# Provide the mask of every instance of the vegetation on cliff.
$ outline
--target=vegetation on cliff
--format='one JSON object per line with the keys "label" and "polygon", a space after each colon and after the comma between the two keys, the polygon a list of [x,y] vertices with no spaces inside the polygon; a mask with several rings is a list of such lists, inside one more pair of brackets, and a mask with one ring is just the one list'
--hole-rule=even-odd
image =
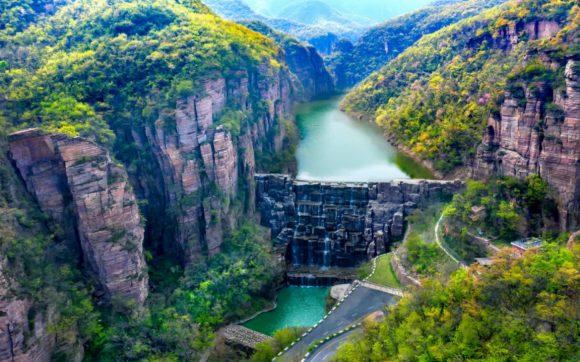
{"label": "vegetation on cliff", "polygon": [[472,0],[468,1],[451,1],[451,4],[444,2],[440,4],[432,4],[420,9],[386,21],[367,30],[354,45],[346,39],[341,39],[335,46],[335,52],[325,59],[335,75],[337,82],[342,86],[351,86],[365,78],[373,72],[377,71],[391,60],[395,58],[425,35],[430,34],[461,20],[479,14],[482,10],[489,9],[506,1],[504,0]]}
{"label": "vegetation on cliff", "polygon": [[412,292],[396,305],[388,308],[384,322],[377,324],[366,324],[362,338],[343,345],[338,351],[334,361],[440,361],[459,360],[482,361],[558,361],[573,360],[579,355],[580,327],[580,250],[569,251],[551,244],[541,253],[530,251],[518,259],[508,250],[499,254],[489,269],[483,267],[467,270],[459,270],[447,280],[425,280],[423,288]]}
{"label": "vegetation on cliff", "polygon": [[[524,0],[520,2],[511,2],[486,11],[479,15],[462,21],[423,38],[378,72],[372,75],[345,99],[343,107],[347,112],[375,121],[382,126],[390,139],[407,147],[420,156],[432,162],[435,168],[445,172],[465,163],[466,156],[472,155],[481,138],[487,117],[498,110],[511,73],[518,74],[524,65],[526,52],[533,52],[546,48],[555,59],[563,59],[576,56],[575,45],[577,41],[578,8],[573,1],[539,0]],[[544,40],[534,40],[547,35],[538,33],[535,27],[525,25],[543,21],[550,22],[551,31],[562,29],[558,35]],[[541,74],[529,74],[540,78]]]}
{"label": "vegetation on cliff", "polygon": [[[177,132],[176,101],[199,93],[206,97],[205,81],[221,78],[228,80],[245,78],[265,82],[287,71],[282,50],[272,40],[242,26],[222,20],[199,1],[79,0],[53,13],[43,11],[32,17],[11,17],[9,11],[24,6],[34,7],[38,2],[8,2],[10,6],[2,9],[0,80],[0,124],[4,133],[36,126],[45,131],[85,137],[112,150],[111,155],[126,165],[136,194],[144,188],[149,176],[169,176],[170,170],[159,170],[151,144],[140,150],[135,140],[128,141],[127,135],[158,127],[175,139]],[[86,361],[174,361],[197,360],[213,341],[215,331],[222,325],[246,316],[267,305],[281,273],[272,256],[271,243],[264,230],[246,220],[247,225],[232,231],[236,220],[230,220],[218,236],[223,252],[209,258],[202,255],[184,271],[181,260],[171,259],[178,254],[176,240],[171,240],[174,254],[158,246],[165,240],[147,240],[145,255],[150,266],[150,293],[143,309],[118,299],[105,304],[101,294],[93,292],[91,276],[83,272],[82,254],[65,241],[54,239],[47,227],[52,221],[37,210],[33,199],[12,193],[14,188],[23,186],[3,153],[0,173],[3,195],[12,199],[2,203],[0,258],[6,262],[3,272],[12,284],[5,299],[31,302],[28,322],[20,321],[31,328],[27,335],[59,341],[56,349],[46,345],[45,352],[60,360],[74,360],[84,348]],[[232,136],[237,155],[246,152],[239,140],[260,116],[276,106],[261,98],[258,89],[248,89],[247,98],[256,117],[229,102],[213,116],[212,130],[220,126]],[[230,199],[213,181],[205,183],[187,197],[179,194],[179,206],[207,208],[207,225],[216,226],[220,207],[230,207],[231,214],[240,215],[246,210],[244,189]],[[293,125],[277,115],[271,119],[270,133],[255,142],[266,145],[256,153],[258,167],[275,168],[292,156],[292,141],[296,136]],[[153,203],[146,215],[159,220],[141,220],[149,229],[164,223],[164,190],[155,183],[142,204]],[[34,315],[43,315],[50,322],[45,330],[35,325]],[[285,152],[278,154],[268,147],[276,136]],[[254,171],[252,153],[247,166],[250,179]],[[200,162],[201,155],[192,153],[186,161]],[[177,208],[166,207],[173,218]],[[294,94],[284,94],[290,105]],[[151,238],[162,238],[154,229]],[[199,175],[207,170],[199,167]]]}
{"label": "vegetation on cliff", "polygon": [[[6,338],[11,341],[13,350],[21,347],[25,353],[43,342],[38,340],[33,327],[37,322],[40,328],[45,328],[58,341],[55,355],[63,360],[74,350],[73,346],[80,340],[84,340],[99,332],[100,328],[92,295],[94,288],[77,267],[75,260],[81,256],[77,245],[57,240],[45,225],[48,221],[48,216],[39,211],[33,199],[28,194],[5,156],[0,158],[0,319],[4,325],[22,322],[28,324],[24,330],[14,329]],[[6,134],[0,129],[0,152],[7,154]]]}
{"label": "vegetation on cliff", "polygon": [[452,203],[446,208],[446,215],[453,229],[460,225],[459,233],[464,226],[470,232],[474,233],[478,230],[487,235],[496,236],[507,242],[530,236],[541,236],[554,237],[553,231],[557,228],[557,208],[551,192],[546,182],[534,174],[523,181],[510,177],[495,179],[485,182],[474,181],[468,182],[466,191],[455,196]]}
{"label": "vegetation on cliff", "polygon": [[223,252],[210,259],[202,259],[184,271],[175,260],[163,258],[153,263],[151,277],[153,293],[149,297],[147,311],[136,310],[128,317],[102,310],[100,316],[104,328],[89,341],[88,361],[186,361],[200,358],[202,353],[212,344],[217,327],[251,315],[268,305],[266,298],[272,298],[280,272],[272,257],[271,246],[264,230],[252,225],[246,225],[224,242]]}
{"label": "vegetation on cliff", "polygon": [[[35,126],[48,130],[87,137],[103,144],[111,144],[114,138],[111,128],[157,122],[174,123],[176,98],[200,92],[203,80],[220,74],[226,76],[266,63],[274,73],[281,68],[278,49],[270,40],[241,26],[221,20],[199,1],[186,2],[187,6],[172,0],[107,2],[96,0],[75,2],[42,22],[42,26],[33,26],[24,32],[3,38],[2,46],[7,56],[3,61],[0,82],[0,92],[8,98],[1,110],[12,130]],[[14,49],[26,45],[28,56],[20,57]]]}

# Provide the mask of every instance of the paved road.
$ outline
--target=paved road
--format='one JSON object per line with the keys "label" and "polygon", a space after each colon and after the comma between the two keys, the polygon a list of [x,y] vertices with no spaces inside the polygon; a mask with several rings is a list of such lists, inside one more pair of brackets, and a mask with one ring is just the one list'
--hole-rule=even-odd
{"label": "paved road", "polygon": [[438,232],[440,224],[444,217],[444,214],[442,214],[436,225],[435,230],[435,232],[436,242],[441,249],[451,258],[456,262],[463,268],[467,268],[467,266],[462,262],[458,260],[446,250],[446,249],[441,243],[439,239],[439,234]]}
{"label": "paved road", "polygon": [[301,361],[303,357],[307,352],[308,347],[316,341],[327,337],[353,324],[361,322],[366,316],[382,308],[386,304],[395,304],[399,297],[379,291],[360,286],[353,291],[353,292],[335,311],[330,314],[324,322],[320,324],[310,333],[290,349],[284,355],[286,361]]}
{"label": "paved road", "polygon": [[306,360],[306,362],[324,362],[330,359],[335,353],[350,337],[356,333],[361,333],[361,328],[356,329],[345,333],[339,337],[337,337],[324,344],[314,351]]}

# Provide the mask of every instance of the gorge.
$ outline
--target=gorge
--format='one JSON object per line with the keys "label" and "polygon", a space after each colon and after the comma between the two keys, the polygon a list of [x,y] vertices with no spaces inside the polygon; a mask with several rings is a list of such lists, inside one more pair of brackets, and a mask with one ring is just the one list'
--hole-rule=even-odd
{"label": "gorge", "polygon": [[[262,16],[238,0],[0,0],[0,362],[144,362],[268,362],[295,343],[297,330],[275,331],[294,324],[309,328],[326,320],[299,348],[309,349],[390,303],[382,321],[369,322],[333,362],[369,359],[380,361],[483,359],[558,361],[579,356],[580,242],[576,231],[580,225],[580,7],[577,0],[439,0],[422,9],[364,30],[370,22],[342,40],[331,30],[363,8],[342,0],[340,13],[317,1]],[[220,330],[239,323],[268,335],[252,356],[223,339]],[[323,311],[332,309],[328,286],[362,280],[354,296],[330,319]],[[543,239],[542,248],[517,257],[500,248],[527,236]],[[495,246],[492,260],[458,269],[445,248],[467,265],[488,253],[472,241],[475,237]],[[402,272],[420,281],[415,289],[396,279]],[[325,28],[325,12],[335,23]],[[312,24],[298,24],[308,15]]]}

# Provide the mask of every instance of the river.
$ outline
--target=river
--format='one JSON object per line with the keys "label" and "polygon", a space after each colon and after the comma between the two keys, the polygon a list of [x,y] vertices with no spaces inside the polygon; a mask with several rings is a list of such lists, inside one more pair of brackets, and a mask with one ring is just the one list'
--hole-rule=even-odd
{"label": "river", "polygon": [[339,109],[339,105],[344,96],[339,94],[297,106],[295,110],[301,137],[296,156],[298,161],[298,173],[297,178],[301,180],[356,182],[371,182],[390,181],[394,179],[419,178],[433,178],[432,172],[401,152],[387,141],[383,135],[383,131],[376,125],[354,119]]}

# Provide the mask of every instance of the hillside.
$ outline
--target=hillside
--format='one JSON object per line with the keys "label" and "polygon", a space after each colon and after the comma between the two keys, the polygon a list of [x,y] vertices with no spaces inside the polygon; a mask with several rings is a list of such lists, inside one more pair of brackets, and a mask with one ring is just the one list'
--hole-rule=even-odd
{"label": "hillside", "polygon": [[373,24],[374,22],[367,18],[350,14],[344,14],[321,1],[312,1],[308,0],[289,4],[280,11],[277,15],[278,17],[323,28],[340,36],[356,41],[364,29]]}
{"label": "hillside", "polygon": [[490,267],[474,266],[468,270],[460,270],[446,280],[441,277],[433,280],[424,280],[424,287],[407,295],[395,306],[388,309],[384,321],[376,323],[366,322],[361,337],[344,344],[330,360],[335,362],[366,361],[420,361],[424,359],[435,361],[466,360],[473,361],[514,361],[527,360],[550,361],[574,361],[580,352],[577,343],[580,338],[578,326],[580,316],[577,311],[580,261],[580,249],[570,250],[553,246],[541,253],[531,252],[520,258],[513,258],[509,249],[499,253]]}
{"label": "hillside", "polygon": [[[346,97],[343,107],[346,111],[359,117],[375,121],[383,127],[388,138],[423,158],[431,161],[434,168],[446,172],[457,166],[465,164],[465,157],[474,152],[474,148],[481,139],[486,119],[491,112],[497,112],[503,100],[508,74],[517,73],[525,61],[528,50],[532,55],[544,38],[549,38],[565,27],[574,28],[574,20],[568,17],[572,8],[572,2],[524,1],[519,5],[507,4],[484,12],[480,15],[460,22],[423,38],[378,72],[372,75]],[[565,37],[560,46],[564,53],[573,51],[574,38]]]}
{"label": "hillside", "polygon": [[258,20],[267,24],[271,27],[295,37],[301,41],[306,42],[316,47],[321,54],[326,55],[331,53],[333,44],[339,39],[340,35],[334,33],[322,27],[311,25],[277,17],[273,17],[265,16],[254,11],[242,0],[205,0],[204,2],[217,14],[228,20],[234,21],[241,20]]}
{"label": "hillside", "polygon": [[431,34],[462,19],[468,18],[478,14],[483,10],[491,8],[502,3],[507,0],[472,0],[468,1],[446,1],[438,2],[407,14],[386,21],[367,30],[354,45],[344,40],[336,44],[334,53],[325,60],[334,76],[337,85],[341,87],[348,87],[354,85],[382,67],[403,52],[417,41],[424,35]]}
{"label": "hillside", "polygon": [[269,304],[280,277],[266,232],[253,223],[255,171],[291,172],[296,136],[292,113],[293,104],[333,88],[319,53],[291,38],[281,48],[274,41],[240,25],[222,20],[200,1],[149,0],[85,0],[28,19],[19,25],[0,29],[0,143],[1,229],[0,255],[2,274],[0,317],[7,328],[0,331],[0,354],[2,360],[43,361],[97,361],[198,360],[214,340],[216,328],[251,314]]}

